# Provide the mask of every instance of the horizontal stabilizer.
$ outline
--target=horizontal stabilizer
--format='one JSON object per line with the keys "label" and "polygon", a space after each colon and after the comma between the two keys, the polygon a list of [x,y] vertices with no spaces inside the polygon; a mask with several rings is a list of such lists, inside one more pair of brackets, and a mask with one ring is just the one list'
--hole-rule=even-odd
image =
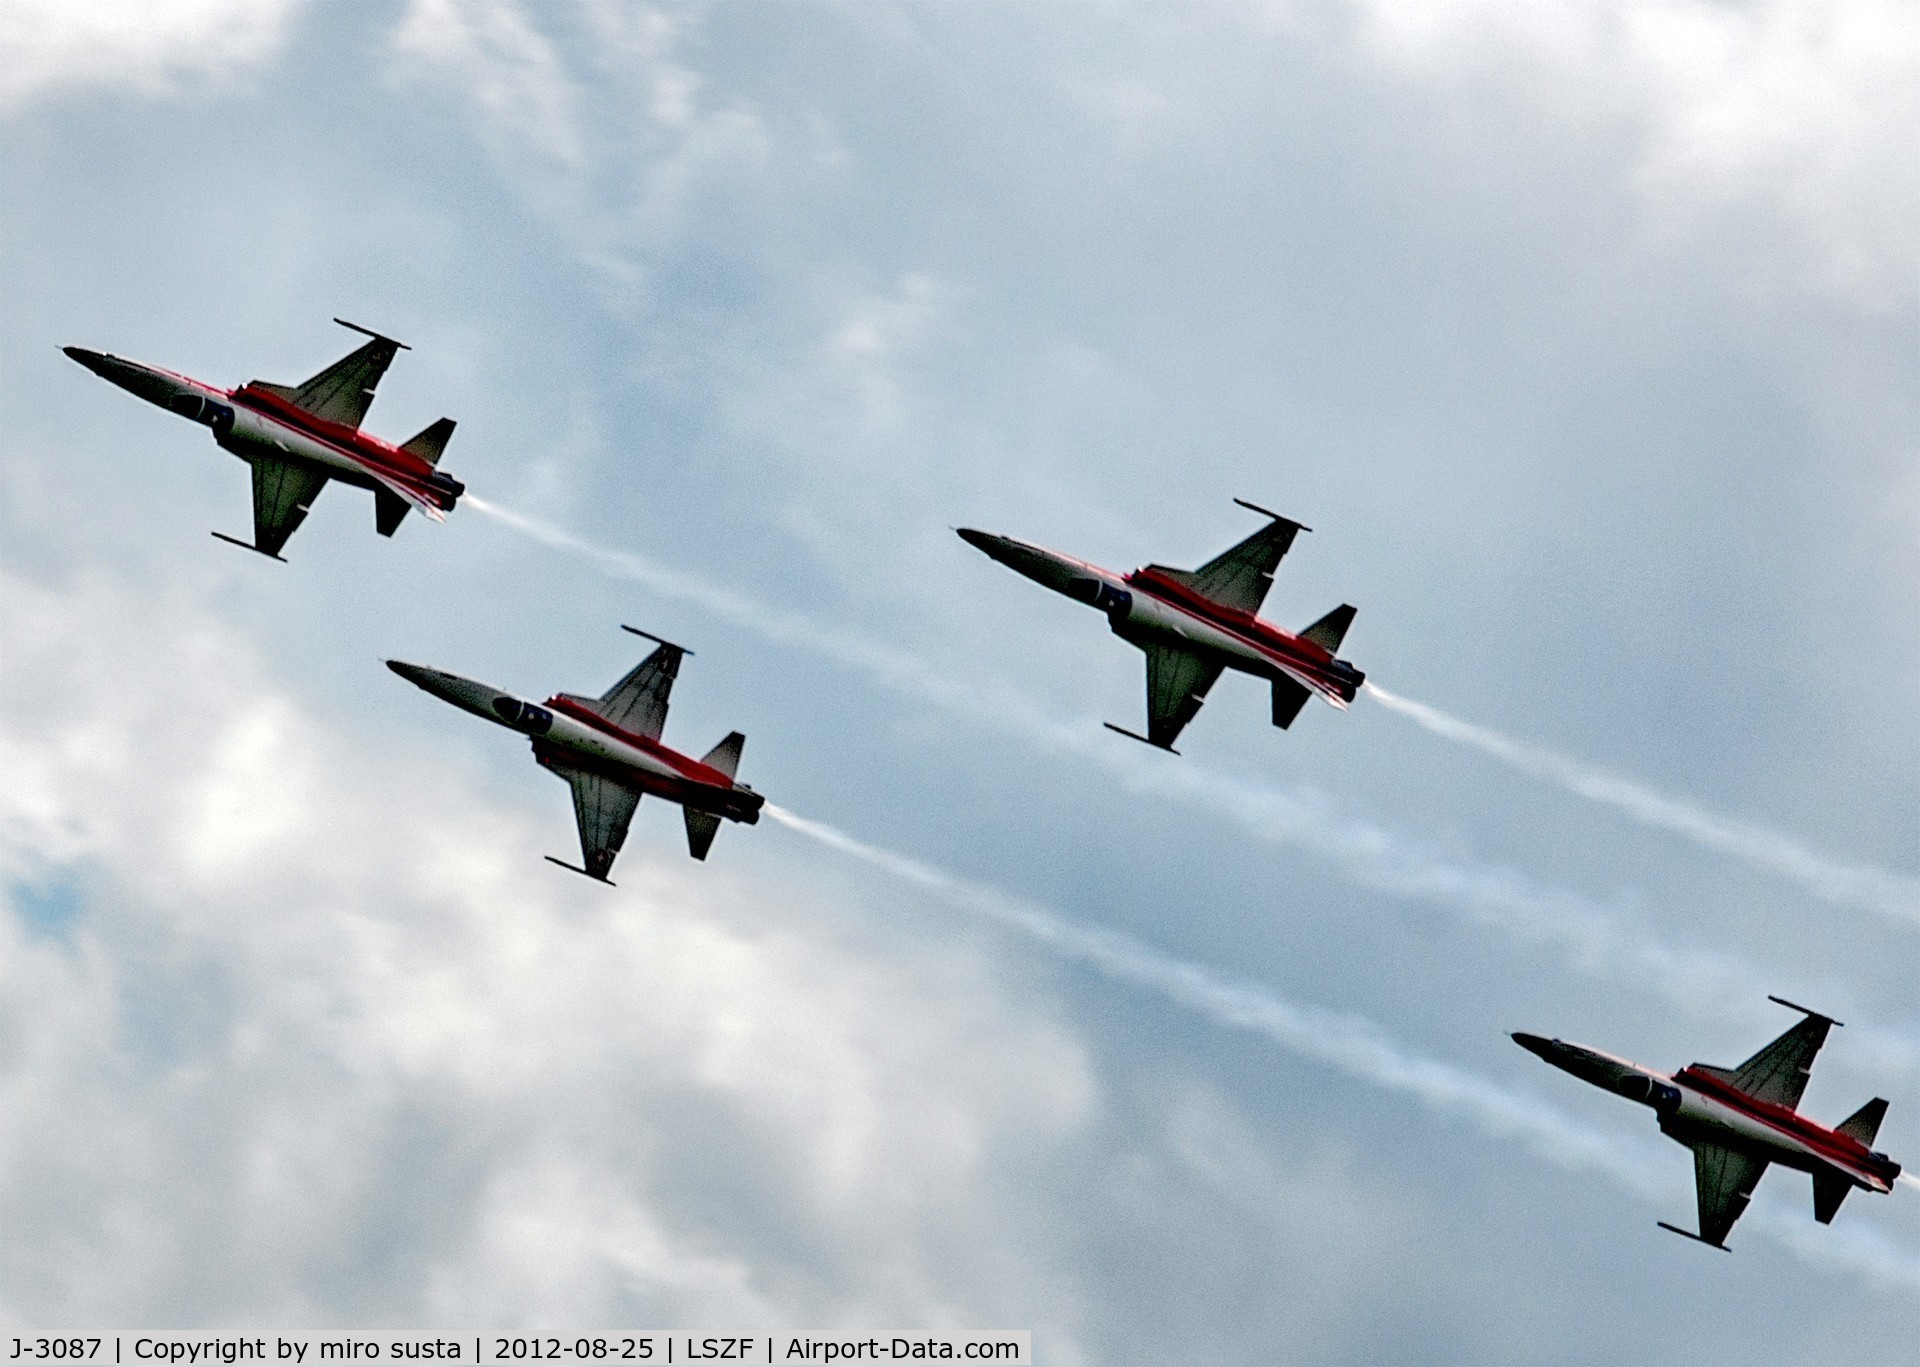
{"label": "horizontal stabilizer", "polygon": [[1272,724],[1282,729],[1288,729],[1311,696],[1311,690],[1291,678],[1278,678],[1272,682]]}
{"label": "horizontal stabilizer", "polygon": [[1353,606],[1343,604],[1321,618],[1301,633],[1301,638],[1319,645],[1330,654],[1336,654],[1358,611]]}
{"label": "horizontal stabilizer", "polygon": [[456,424],[454,419],[442,417],[403,444],[400,449],[422,458],[431,466],[437,466]]}
{"label": "horizontal stabilizer", "polygon": [[744,734],[734,730],[703,757],[702,763],[723,773],[731,779],[736,775],[745,740]]}
{"label": "horizontal stabilizer", "polygon": [[1881,1098],[1874,1098],[1836,1127],[1836,1132],[1854,1138],[1870,1150],[1890,1103]]}
{"label": "horizontal stabilizer", "polygon": [[1816,1172],[1813,1176],[1814,1213],[1818,1223],[1827,1224],[1831,1222],[1854,1183],[1838,1171],[1829,1169]]}
{"label": "horizontal stabilizer", "polygon": [[683,809],[690,853],[697,860],[705,860],[721,824],[721,818],[711,813],[687,807]]}
{"label": "horizontal stabilizer", "polygon": [[381,536],[391,537],[411,507],[407,501],[382,486],[375,491],[376,529]]}

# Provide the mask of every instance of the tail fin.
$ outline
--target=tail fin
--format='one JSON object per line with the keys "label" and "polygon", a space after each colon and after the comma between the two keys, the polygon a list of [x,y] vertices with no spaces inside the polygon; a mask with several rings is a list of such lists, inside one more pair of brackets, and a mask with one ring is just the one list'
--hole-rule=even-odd
{"label": "tail fin", "polygon": [[687,833],[689,850],[693,858],[704,861],[721,824],[721,818],[716,815],[684,806],[683,811]]}
{"label": "tail fin", "polygon": [[1302,639],[1311,641],[1333,654],[1337,652],[1356,615],[1357,609],[1350,605],[1343,604],[1330,612],[1300,633]]}
{"label": "tail fin", "polygon": [[442,417],[403,444],[401,449],[419,457],[432,466],[436,466],[456,425],[454,419]]}
{"label": "tail fin", "polygon": [[702,762],[731,778],[735,776],[746,738],[742,733],[736,731],[730,733],[702,758]]}
{"label": "tail fin", "polygon": [[1870,1149],[1890,1104],[1883,1098],[1874,1098],[1835,1128],[1837,1133],[1848,1135]]}
{"label": "tail fin", "polygon": [[406,500],[384,488],[375,490],[376,512],[376,529],[381,536],[391,537],[409,510],[410,505]]}
{"label": "tail fin", "polygon": [[1814,1210],[1817,1222],[1824,1224],[1831,1223],[1841,1204],[1855,1184],[1848,1177],[1833,1169],[1822,1169],[1813,1175]]}

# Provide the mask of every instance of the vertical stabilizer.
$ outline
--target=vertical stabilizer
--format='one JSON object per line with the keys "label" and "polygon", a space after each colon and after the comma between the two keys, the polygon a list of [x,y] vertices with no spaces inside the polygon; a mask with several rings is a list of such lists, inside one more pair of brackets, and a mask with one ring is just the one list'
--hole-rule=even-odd
{"label": "vertical stabilizer", "polygon": [[1874,1098],[1836,1127],[1836,1133],[1847,1135],[1870,1149],[1890,1104],[1883,1098]]}
{"label": "vertical stabilizer", "polygon": [[1330,654],[1336,654],[1357,613],[1357,609],[1350,605],[1343,604],[1330,612],[1300,633],[1302,639],[1314,642]]}
{"label": "vertical stabilizer", "polygon": [[403,444],[401,449],[419,457],[432,466],[437,466],[456,424],[454,419],[442,417]]}
{"label": "vertical stabilizer", "polygon": [[736,775],[745,740],[743,733],[735,731],[730,733],[701,759],[703,763],[723,773],[730,779]]}

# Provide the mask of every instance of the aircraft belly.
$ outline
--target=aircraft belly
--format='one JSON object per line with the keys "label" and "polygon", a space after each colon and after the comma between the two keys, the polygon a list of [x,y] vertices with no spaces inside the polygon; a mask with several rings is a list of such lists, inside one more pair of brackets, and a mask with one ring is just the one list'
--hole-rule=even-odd
{"label": "aircraft belly", "polygon": [[363,463],[332,446],[262,414],[239,407],[231,430],[221,443],[246,459],[257,453],[283,459],[302,461],[324,470],[331,478],[368,489],[378,485]]}
{"label": "aircraft belly", "polygon": [[557,714],[544,739],[597,760],[633,772],[637,781],[643,777],[651,781],[684,782],[684,776],[663,761],[640,749],[563,714]]}
{"label": "aircraft belly", "polygon": [[1681,1105],[1674,1118],[1674,1129],[1686,1132],[1674,1136],[1687,1143],[1687,1136],[1695,1136],[1764,1157],[1773,1162],[1803,1170],[1832,1166],[1831,1161],[1816,1153],[1801,1140],[1720,1101],[1683,1088]]}
{"label": "aircraft belly", "polygon": [[1275,669],[1269,658],[1240,638],[1186,612],[1136,591],[1125,622],[1126,634],[1158,639],[1181,648],[1221,658],[1222,665],[1269,678]]}

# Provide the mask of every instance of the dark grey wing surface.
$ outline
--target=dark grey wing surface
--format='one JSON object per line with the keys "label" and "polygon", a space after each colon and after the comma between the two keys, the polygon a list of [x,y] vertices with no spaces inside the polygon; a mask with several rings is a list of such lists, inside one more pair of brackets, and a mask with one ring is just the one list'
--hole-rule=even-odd
{"label": "dark grey wing surface", "polygon": [[621,729],[655,740],[662,734],[667,715],[670,691],[685,652],[679,647],[663,643],[596,702],[595,711]]}
{"label": "dark grey wing surface", "polygon": [[363,421],[373,399],[376,387],[402,345],[385,337],[375,337],[351,353],[293,389],[290,398],[297,406],[322,419],[357,428]]}
{"label": "dark grey wing surface", "polygon": [[1222,663],[1190,651],[1154,643],[1144,643],[1141,647],[1146,656],[1147,682],[1148,740],[1154,745],[1170,749],[1182,730],[1198,714],[1207,693],[1219,677],[1224,667]]}
{"label": "dark grey wing surface", "polygon": [[1192,572],[1186,581],[1200,594],[1223,606],[1251,613],[1258,612],[1271,585],[1273,574],[1301,528],[1301,524],[1275,517],[1268,525]]}
{"label": "dark grey wing surface", "polygon": [[584,870],[590,877],[605,880],[626,837],[631,820],[641,796],[639,792],[600,775],[541,759],[543,765],[567,780],[571,786]]}
{"label": "dark grey wing surface", "polygon": [[1833,1021],[1821,1016],[1811,1015],[1757,1052],[1732,1072],[1728,1079],[1739,1090],[1761,1101],[1796,1109],[1807,1085],[1811,1066],[1826,1038]]}
{"label": "dark grey wing surface", "polygon": [[1699,1238],[1706,1242],[1724,1247],[1726,1237],[1748,1205],[1753,1191],[1768,1165],[1768,1160],[1709,1143],[1693,1145],[1695,1155]]}
{"label": "dark grey wing surface", "polygon": [[269,555],[276,555],[307,515],[312,502],[327,482],[327,475],[309,466],[263,455],[254,457],[251,462],[255,540],[255,548]]}

